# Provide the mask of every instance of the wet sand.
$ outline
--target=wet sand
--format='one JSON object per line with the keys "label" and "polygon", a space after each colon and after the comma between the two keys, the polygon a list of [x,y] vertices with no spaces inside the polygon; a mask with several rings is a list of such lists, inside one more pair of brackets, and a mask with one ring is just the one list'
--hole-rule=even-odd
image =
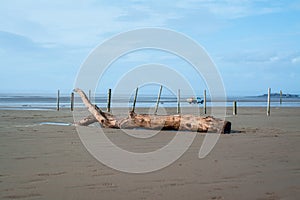
{"label": "wet sand", "polygon": [[[40,126],[40,122],[54,122],[73,123],[73,118],[71,112],[67,110],[55,111],[0,111],[0,199],[264,199],[268,200],[277,199],[300,199],[300,108],[272,108],[270,117],[266,117],[266,108],[238,108],[238,116],[230,116],[231,111],[229,108],[227,119],[232,122],[233,133],[228,135],[222,135],[214,148],[206,158],[198,159],[198,152],[205,135],[199,132],[191,146],[183,156],[171,165],[158,171],[145,174],[133,174],[123,173],[112,169],[102,164],[92,157],[82,144],[74,126],[66,126],[46,124]],[[110,129],[106,131],[109,138],[122,148],[139,152],[150,151],[162,146],[174,136],[175,132],[163,132],[156,136],[157,140],[135,140],[123,134],[121,130]],[[93,131],[94,127],[86,127],[87,131]],[[133,132],[138,134],[144,130],[132,130]]]}

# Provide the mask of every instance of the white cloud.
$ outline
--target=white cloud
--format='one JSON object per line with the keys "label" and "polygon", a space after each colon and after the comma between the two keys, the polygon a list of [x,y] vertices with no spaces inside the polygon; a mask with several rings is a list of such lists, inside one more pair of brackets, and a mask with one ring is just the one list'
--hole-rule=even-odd
{"label": "white cloud", "polygon": [[221,55],[214,56],[217,62],[225,65],[244,66],[249,66],[249,65],[253,66],[262,67],[264,66],[268,68],[270,67],[273,68],[283,68],[289,66],[291,66],[291,64],[299,64],[300,62],[300,56],[297,56],[298,52],[292,51],[289,52],[285,51],[278,51],[266,50],[262,51],[256,50],[258,51],[238,51],[240,52],[235,51],[224,53]]}
{"label": "white cloud", "polygon": [[300,56],[296,57],[295,57],[291,59],[292,64],[299,64],[300,62]]}
{"label": "white cloud", "polygon": [[280,60],[281,59],[277,56],[273,56],[269,58],[270,63],[271,62],[275,62]]}
{"label": "white cloud", "polygon": [[[117,33],[135,28],[146,27],[180,27],[181,30],[196,32],[199,30],[206,33],[218,30],[217,27],[222,26],[218,20],[211,16],[215,16],[221,20],[278,11],[285,8],[277,1],[273,3],[263,1],[235,0],[199,0],[177,1],[164,1],[160,3],[151,1],[111,2],[95,1],[89,0],[85,1],[81,0],[73,1],[69,0],[65,1],[48,1],[38,2],[33,0],[16,1],[8,1],[1,3],[0,12],[0,30],[9,32],[31,38],[34,42],[43,43],[47,46],[63,45],[87,47],[95,46],[109,36]],[[204,29],[197,27],[206,27]],[[193,13],[197,13],[194,17]],[[285,2],[285,5],[289,4]]]}
{"label": "white cloud", "polygon": [[[7,16],[1,17],[1,21],[10,21],[10,23],[0,23],[1,29],[29,37],[39,42],[53,42],[68,45],[84,44],[86,43],[90,44],[95,38],[99,37],[99,33],[104,33],[118,29],[118,27],[115,21],[118,17],[123,15],[124,13],[121,9],[114,7],[94,7],[91,3],[87,6],[82,6],[79,2],[73,3],[69,2],[63,3],[52,2],[40,3],[28,1],[20,1],[18,7],[11,5],[7,6],[10,11],[0,12]],[[16,16],[11,16],[9,12],[15,13]],[[23,26],[30,25],[30,29]]]}
{"label": "white cloud", "polygon": [[161,12],[160,10],[155,10],[146,4],[142,5],[129,3],[125,5],[117,6],[112,6],[107,3],[102,3],[91,1],[49,1],[41,3],[36,1],[29,0],[18,2],[16,7],[14,2],[7,1],[0,9],[0,29],[9,32],[25,36],[37,42],[54,44],[57,43],[61,45],[88,46],[94,46],[109,36],[120,32],[139,27],[156,26],[166,26],[167,20],[176,18],[176,14],[168,11]]}
{"label": "white cloud", "polygon": [[[48,1],[38,2],[33,0],[16,1],[8,1],[1,3],[0,12],[0,30],[26,36],[36,42],[49,43],[56,43],[64,45],[75,45],[94,46],[100,42],[109,35],[115,34],[122,31],[140,27],[155,26],[160,26],[167,27],[170,20],[177,20],[191,15],[191,12],[196,11],[201,14],[201,18],[197,18],[197,25],[201,27],[201,22],[207,21],[205,15],[215,15],[223,18],[236,18],[256,14],[270,12],[274,12],[282,8],[276,3],[266,3],[259,7],[255,4],[262,1],[255,1],[243,0],[239,1],[233,0],[228,1],[222,0],[208,0],[168,1],[164,1],[160,3],[156,3],[152,1],[133,1],[124,3],[120,2],[99,2],[90,0],[86,1],[81,0],[73,1]],[[185,26],[190,23],[188,19],[188,23],[181,24],[181,26]],[[206,22],[205,27],[209,26]]]}
{"label": "white cloud", "polygon": [[237,18],[249,16],[265,14],[277,12],[281,11],[289,7],[290,2],[285,1],[279,2],[281,1],[254,0],[187,0],[185,1],[180,1],[176,4],[179,8],[190,9],[202,9],[207,10],[211,13],[220,17],[232,19]]}

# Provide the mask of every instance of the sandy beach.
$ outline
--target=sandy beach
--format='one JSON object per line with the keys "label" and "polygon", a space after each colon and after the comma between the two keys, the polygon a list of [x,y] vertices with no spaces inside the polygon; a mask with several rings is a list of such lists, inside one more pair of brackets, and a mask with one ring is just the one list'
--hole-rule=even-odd
{"label": "sandy beach", "polygon": [[[259,199],[263,200],[288,199],[300,199],[300,108],[287,108],[279,107],[271,109],[271,116],[266,116],[266,108],[238,108],[238,116],[231,116],[231,109],[227,110],[228,115],[226,119],[232,122],[232,134],[222,135],[214,148],[206,158],[198,159],[198,152],[205,135],[199,132],[191,146],[185,154],[173,164],[165,168],[154,172],[143,174],[131,174],[119,172],[104,165],[91,156],[82,144],[74,126],[68,126],[45,124],[41,122],[54,122],[73,123],[72,113],[68,110],[52,111],[0,110],[0,199],[144,199]],[[176,133],[164,131],[157,136],[158,140],[144,140],[142,145],[137,141],[125,136],[121,130],[109,129],[108,137],[122,148],[139,152],[149,151],[163,145]],[[93,127],[86,127],[87,131],[93,131]],[[144,130],[131,130],[138,133]]]}

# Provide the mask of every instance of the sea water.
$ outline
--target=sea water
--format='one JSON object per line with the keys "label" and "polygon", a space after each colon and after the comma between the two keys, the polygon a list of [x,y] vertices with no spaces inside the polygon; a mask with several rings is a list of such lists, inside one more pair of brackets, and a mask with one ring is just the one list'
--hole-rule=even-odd
{"label": "sea water", "polygon": [[[6,94],[2,93],[0,96],[0,110],[55,110],[57,106],[57,99],[56,94],[16,94]],[[232,107],[232,102],[237,101],[238,107],[263,107],[267,106],[267,100],[266,96],[256,96],[251,97],[235,96],[236,97],[230,96],[226,98],[225,106]],[[280,104],[280,99],[277,97],[271,97],[271,107],[300,107],[300,97],[284,98],[282,100],[282,104]],[[133,96],[119,95],[121,96],[113,96],[112,98],[111,107],[131,107],[133,102]],[[154,107],[156,103],[157,99],[157,95],[141,95],[137,97],[136,107]],[[177,97],[174,95],[163,95],[160,99],[160,107],[177,107]],[[99,94],[91,98],[91,102],[101,108],[105,108],[107,104],[107,94]],[[70,108],[70,95],[66,94],[61,94],[59,101],[60,108]],[[180,103],[181,107],[191,107],[195,105],[187,103],[187,98],[190,98],[192,96],[181,96]],[[214,106],[223,106],[225,102],[221,102],[217,99],[213,102],[208,97],[207,102],[207,107]],[[75,96],[75,107],[85,107],[81,100],[79,96]],[[198,104],[199,107],[203,107],[203,104]]]}

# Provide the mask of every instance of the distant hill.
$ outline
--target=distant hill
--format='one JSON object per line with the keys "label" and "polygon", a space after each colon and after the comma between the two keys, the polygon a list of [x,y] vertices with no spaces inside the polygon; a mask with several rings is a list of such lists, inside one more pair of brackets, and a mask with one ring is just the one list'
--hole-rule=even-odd
{"label": "distant hill", "polygon": [[[293,94],[282,94],[282,97],[285,98],[299,98],[299,95]],[[271,97],[278,97],[279,98],[280,97],[280,93],[271,93]],[[269,94],[265,94],[257,96],[258,97],[267,97],[268,95]]]}

